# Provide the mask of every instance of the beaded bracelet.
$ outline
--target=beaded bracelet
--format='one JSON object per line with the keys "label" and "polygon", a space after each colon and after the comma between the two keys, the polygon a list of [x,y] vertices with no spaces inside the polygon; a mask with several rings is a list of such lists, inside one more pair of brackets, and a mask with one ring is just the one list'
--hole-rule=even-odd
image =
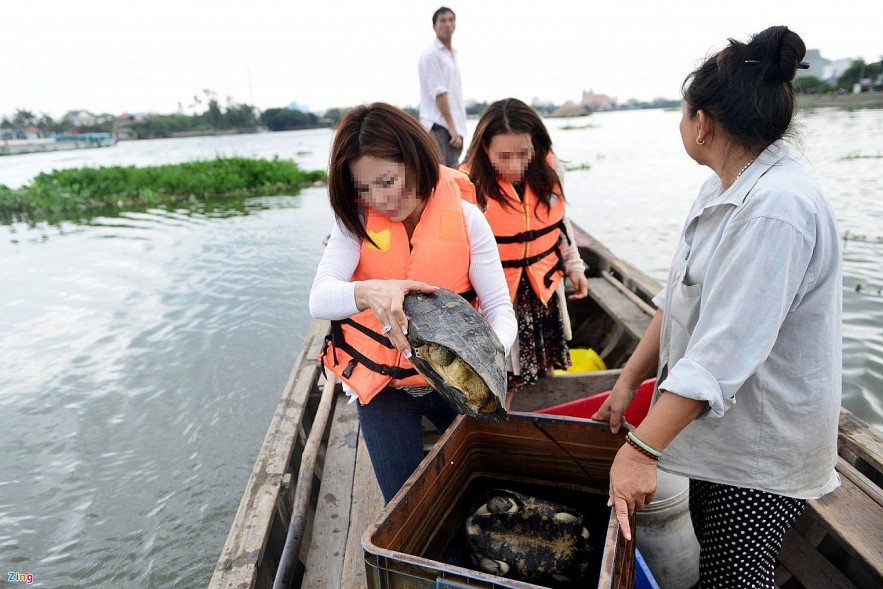
{"label": "beaded bracelet", "polygon": [[658,461],[661,456],[661,452],[659,452],[642,442],[631,432],[629,432],[626,437],[626,441],[629,445],[638,450],[643,454],[655,461]]}

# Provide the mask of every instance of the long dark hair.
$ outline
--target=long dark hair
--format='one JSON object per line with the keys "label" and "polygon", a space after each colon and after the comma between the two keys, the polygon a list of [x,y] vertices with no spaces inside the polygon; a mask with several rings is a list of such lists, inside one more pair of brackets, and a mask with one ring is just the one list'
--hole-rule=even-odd
{"label": "long dark hair", "polygon": [[490,161],[487,151],[493,138],[497,135],[510,133],[530,135],[534,155],[525,172],[525,184],[529,186],[537,198],[538,202],[549,208],[553,191],[557,185],[560,191],[560,180],[555,170],[548,162],[548,156],[551,151],[552,142],[548,132],[536,111],[525,103],[515,98],[508,98],[493,103],[482,113],[472,141],[466,155],[465,163],[469,165],[469,175],[476,188],[477,202],[482,209],[486,208],[488,199],[496,200],[505,206],[511,206],[497,180],[497,173]]}
{"label": "long dark hair", "polygon": [[809,66],[801,61],[806,54],[806,46],[799,36],[785,26],[774,26],[754,35],[747,44],[730,38],[728,46],[708,58],[685,79],[682,89],[690,117],[694,117],[698,110],[703,110],[727,132],[737,146],[756,154],[788,133],[795,110],[795,99],[792,84],[797,69],[804,69]]}
{"label": "long dark hair", "polygon": [[405,164],[406,173],[405,184],[407,189],[414,188],[419,200],[427,199],[434,191],[440,176],[439,169],[440,153],[435,141],[416,119],[404,111],[388,104],[380,102],[357,107],[345,115],[340,123],[331,148],[328,183],[330,202],[335,215],[352,234],[366,240],[371,241],[364,227],[362,212],[349,165],[365,155]]}

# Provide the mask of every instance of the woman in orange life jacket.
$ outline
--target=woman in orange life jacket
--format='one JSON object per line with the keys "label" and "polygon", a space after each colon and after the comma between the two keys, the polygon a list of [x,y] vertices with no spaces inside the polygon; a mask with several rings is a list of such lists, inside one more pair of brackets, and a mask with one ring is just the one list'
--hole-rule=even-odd
{"label": "woman in orange life jacket", "polygon": [[509,98],[492,103],[481,116],[463,166],[476,187],[477,204],[483,210],[494,232],[518,321],[518,337],[509,358],[509,402],[514,391],[552,373],[554,368],[565,369],[571,365],[567,341],[571,336],[562,277],[566,274],[575,288],[569,299],[583,299],[589,291],[584,266],[574,242],[572,230],[564,212],[564,197],[561,188],[561,175],[555,168],[557,162],[551,149],[551,139],[541,119],[533,109],[520,100]]}
{"label": "woman in orange life jacket", "polygon": [[388,503],[423,458],[421,417],[425,416],[442,432],[453,420],[457,413],[411,366],[403,299],[407,292],[432,292],[440,286],[479,300],[481,310],[508,353],[518,329],[494,238],[485,216],[469,201],[474,199],[474,187],[465,174],[439,165],[438,148],[433,138],[412,116],[388,104],[376,103],[355,108],[341,120],[331,150],[328,185],[330,200],[336,219],[309,295],[312,317],[332,320],[332,334],[321,355],[325,368],[339,377],[352,402],[356,401],[361,429],[380,487]]}

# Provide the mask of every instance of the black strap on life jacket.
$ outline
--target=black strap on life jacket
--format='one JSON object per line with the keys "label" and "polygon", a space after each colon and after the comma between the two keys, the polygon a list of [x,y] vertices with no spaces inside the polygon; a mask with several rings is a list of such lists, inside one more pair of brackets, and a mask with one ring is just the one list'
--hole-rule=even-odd
{"label": "black strap on life jacket", "polygon": [[[377,332],[362,324],[349,318],[341,320],[331,321],[331,334],[326,336],[322,352],[322,359],[327,355],[330,343],[332,348],[333,365],[337,366],[339,361],[335,352],[339,349],[348,353],[352,358],[342,373],[343,378],[349,378],[355,366],[361,364],[374,372],[384,375],[390,376],[394,379],[401,380],[418,374],[415,368],[407,369],[378,363],[366,356],[346,341],[342,327],[345,324],[356,329],[376,342],[389,349],[394,349],[394,345],[386,336]],[[458,294],[470,303],[478,297],[473,288]]]}
{"label": "black strap on life jacket", "polygon": [[391,366],[375,362],[344,341],[340,348],[351,355],[352,359],[348,364],[342,374],[344,378],[349,378],[354,368],[357,364],[361,364],[372,371],[392,378],[396,380],[400,380],[419,374],[415,368],[406,369],[399,367]]}
{"label": "black strap on life jacket", "polygon": [[566,269],[560,251],[560,250],[556,252],[557,256],[557,263],[545,274],[544,279],[544,283],[546,288],[550,287],[552,283],[552,278],[556,272],[561,271],[562,273],[566,273]]}
{"label": "black strap on life jacket", "polygon": [[560,263],[560,255],[558,245],[557,243],[540,254],[526,258],[521,258],[510,260],[503,260],[501,263],[504,268],[510,268],[527,267],[532,265],[554,253],[558,256]]}
{"label": "black strap on life jacket", "polygon": [[395,347],[387,336],[381,334],[360,323],[359,323],[350,318],[339,321],[332,322],[332,331],[334,328],[334,323],[337,323],[340,330],[340,339],[343,340],[343,333],[340,327],[345,324],[351,326],[385,347],[391,349]]}
{"label": "black strap on life jacket", "polygon": [[393,344],[384,336],[350,319],[331,322],[331,334],[326,337],[322,357],[326,357],[329,342],[332,346],[333,366],[339,365],[335,350],[339,349],[349,354],[352,358],[348,363],[342,374],[343,378],[349,378],[357,364],[361,364],[372,371],[399,380],[418,374],[414,368],[408,369],[378,363],[369,358],[346,341],[342,328],[343,324],[347,324],[357,329],[388,348],[394,348]]}
{"label": "black strap on life jacket", "polygon": [[555,230],[560,230],[566,237],[570,244],[570,238],[567,234],[563,219],[557,223],[538,230],[531,230],[508,236],[495,236],[495,239],[498,244],[522,243],[534,240]]}

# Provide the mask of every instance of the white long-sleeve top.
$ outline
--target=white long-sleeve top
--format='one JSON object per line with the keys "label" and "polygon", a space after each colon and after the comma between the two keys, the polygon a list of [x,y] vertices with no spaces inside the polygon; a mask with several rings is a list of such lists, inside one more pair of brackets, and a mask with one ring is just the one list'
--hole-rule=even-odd
{"label": "white long-sleeve top", "polygon": [[[502,343],[507,357],[516,338],[517,324],[494,235],[486,219],[476,205],[463,201],[463,210],[470,242],[471,256],[469,271],[470,281],[481,303],[481,312]],[[338,221],[333,227],[326,247],[318,266],[310,294],[309,306],[312,317],[317,319],[342,320],[359,313],[355,299],[355,287],[358,282],[351,280],[360,258],[361,241]]]}

